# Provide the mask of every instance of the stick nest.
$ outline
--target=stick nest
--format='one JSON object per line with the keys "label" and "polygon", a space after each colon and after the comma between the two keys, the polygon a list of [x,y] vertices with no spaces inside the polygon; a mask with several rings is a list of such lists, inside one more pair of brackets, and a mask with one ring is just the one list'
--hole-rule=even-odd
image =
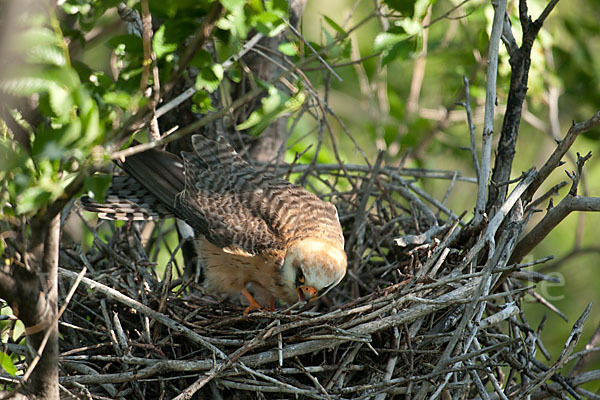
{"label": "stick nest", "polygon": [[[568,376],[558,374],[565,363],[580,355],[571,355],[589,308],[576,323],[561,355],[553,362],[542,363],[536,359],[536,352],[548,356],[540,338],[541,327],[530,327],[520,307],[521,298],[532,289],[517,279],[503,279],[508,272],[519,272],[524,265],[506,265],[521,225],[513,218],[498,229],[495,242],[485,242],[485,226],[467,231],[467,226],[457,216],[415,184],[418,179],[447,179],[451,191],[454,181],[471,179],[442,171],[394,170],[382,168],[380,158],[373,167],[315,165],[290,167],[291,177],[337,205],[347,241],[348,275],[327,297],[302,308],[279,306],[276,312],[254,312],[244,317],[242,304],[206,295],[192,280],[170,275],[182,267],[172,258],[163,275],[157,272],[156,254],[160,248],[177,251],[167,240],[169,224],[129,225],[98,232],[92,249],[85,253],[76,246],[61,249],[63,300],[76,275],[86,266],[86,279],[80,282],[61,319],[61,384],[65,390],[77,396],[97,398],[191,398],[256,399],[307,398],[326,399],[383,398],[522,398],[528,395],[541,399],[556,393],[570,393],[575,399],[588,392],[578,386],[594,378],[577,366]],[[332,188],[346,187],[343,193]]]}

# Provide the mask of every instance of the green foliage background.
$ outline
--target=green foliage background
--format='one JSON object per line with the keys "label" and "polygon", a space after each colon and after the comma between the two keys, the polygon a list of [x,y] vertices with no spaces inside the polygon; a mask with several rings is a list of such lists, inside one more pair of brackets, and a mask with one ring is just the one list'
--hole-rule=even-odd
{"label": "green foliage background", "polygon": [[[386,1],[388,16],[374,15],[374,1],[334,0],[308,2],[300,30],[313,47],[335,68],[342,80],[338,81],[317,61],[303,64],[313,51],[290,33],[279,50],[306,70],[308,78],[345,125],[330,119],[344,163],[365,163],[346,133],[350,133],[372,161],[378,149],[385,150],[386,164],[435,169],[456,170],[465,175],[474,176],[464,109],[456,103],[464,101],[463,75],[469,78],[477,132],[481,134],[488,38],[493,11],[489,1],[471,0],[444,16],[461,2],[446,0]],[[0,83],[3,96],[35,97],[43,119],[31,127],[14,107],[10,112],[27,133],[29,147],[16,144],[3,124],[0,142],[2,218],[36,214],[59,197],[76,176],[109,161],[108,150],[126,121],[149,101],[140,91],[143,56],[141,39],[125,30],[116,13],[117,0],[68,0],[52,13],[48,7],[26,12],[11,37],[9,50],[14,57]],[[554,148],[556,140],[565,134],[571,122],[587,119],[600,108],[600,2],[574,0],[560,3],[545,24],[534,47],[526,108],[521,126],[513,177],[533,166],[539,167]],[[221,0],[225,10],[213,38],[219,60],[215,63],[210,53],[201,50],[190,63],[199,70],[193,109],[201,114],[218,109],[208,94],[240,79],[241,67],[236,63],[226,70],[223,63],[239,51],[251,29],[272,36],[286,28],[287,4],[284,0],[258,1]],[[575,249],[590,249],[555,266],[551,271],[564,279],[564,285],[540,287],[573,322],[591,299],[599,304],[600,214],[573,214],[538,247],[528,260],[553,255],[560,259]],[[162,84],[174,76],[182,43],[198,29],[200,21],[214,5],[214,1],[176,0],[168,1],[150,0],[150,8],[157,27],[152,44]],[[289,141],[288,162],[317,138],[318,121],[299,111],[305,98],[304,84],[297,82],[298,94],[290,97],[267,82],[256,82],[268,91],[262,107],[238,128],[257,134],[277,116],[288,114],[300,118]],[[556,357],[571,326],[540,305],[532,304],[525,314],[534,326],[545,313],[549,315],[543,339]],[[579,138],[562,168],[555,172],[545,188],[567,178],[561,170],[572,170],[575,151],[598,154],[600,131],[596,129]],[[500,131],[510,76],[507,51],[501,45],[496,122],[496,132]],[[475,207],[476,186],[458,181],[447,202],[457,214]],[[597,156],[587,163],[580,194],[600,197],[600,168]],[[420,184],[440,200],[448,189],[448,181],[426,180]],[[421,68],[424,75],[416,104],[409,105],[414,73]],[[106,188],[106,181],[89,177],[84,190],[99,193]],[[508,3],[517,43],[520,39],[516,0]],[[597,304],[584,334],[584,343],[600,320]],[[544,8],[546,1],[529,0],[529,12],[535,17]],[[336,163],[330,147],[320,151],[318,162]],[[311,161],[314,149],[308,149],[299,162]],[[424,41],[423,19],[431,21]],[[554,199],[557,203],[566,193],[566,188]],[[139,9],[137,0],[126,3]],[[112,68],[120,69],[116,80]]]}

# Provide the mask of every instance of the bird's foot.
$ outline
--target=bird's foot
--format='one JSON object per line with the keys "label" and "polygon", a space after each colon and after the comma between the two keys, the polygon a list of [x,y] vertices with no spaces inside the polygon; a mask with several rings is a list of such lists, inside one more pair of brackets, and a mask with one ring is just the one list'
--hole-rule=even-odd
{"label": "bird's foot", "polygon": [[243,289],[241,293],[245,297],[249,304],[249,306],[244,310],[243,314],[246,315],[252,311],[256,310],[269,311],[273,312],[275,308],[274,306],[275,302],[275,299],[272,295],[270,302],[270,306],[263,308],[256,300],[253,296],[247,289]]}

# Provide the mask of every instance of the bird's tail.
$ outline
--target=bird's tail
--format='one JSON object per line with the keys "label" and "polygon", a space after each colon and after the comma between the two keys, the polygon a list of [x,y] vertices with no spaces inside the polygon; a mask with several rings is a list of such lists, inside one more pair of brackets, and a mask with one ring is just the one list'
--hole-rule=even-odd
{"label": "bird's tail", "polygon": [[149,150],[128,157],[123,161],[118,161],[117,164],[126,172],[127,176],[118,175],[114,177],[104,203],[100,203],[89,197],[85,196],[81,198],[81,203],[84,209],[88,211],[97,212],[100,218],[114,220],[146,220],[172,217],[174,213],[176,196],[184,189],[184,177],[183,164],[180,158],[170,153],[159,150]]}

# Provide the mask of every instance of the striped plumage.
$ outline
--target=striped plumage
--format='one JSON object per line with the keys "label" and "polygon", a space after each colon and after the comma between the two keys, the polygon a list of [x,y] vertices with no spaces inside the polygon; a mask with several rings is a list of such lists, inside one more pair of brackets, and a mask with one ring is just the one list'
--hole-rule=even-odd
{"label": "striped plumage", "polygon": [[105,204],[99,204],[88,198],[82,198],[84,209],[99,212],[102,219],[146,219],[175,216],[185,221],[201,234],[199,246],[204,264],[205,285],[214,292],[231,294],[242,291],[252,304],[245,287],[251,284],[265,290],[272,296],[291,302],[314,298],[339,283],[346,271],[346,256],[343,249],[344,240],[335,207],[302,188],[265,172],[258,171],[242,159],[223,138],[213,141],[196,134],[192,139],[194,152],[182,154],[182,158],[163,151],[153,150],[131,156],[119,164],[129,177],[117,177],[110,190]]}

